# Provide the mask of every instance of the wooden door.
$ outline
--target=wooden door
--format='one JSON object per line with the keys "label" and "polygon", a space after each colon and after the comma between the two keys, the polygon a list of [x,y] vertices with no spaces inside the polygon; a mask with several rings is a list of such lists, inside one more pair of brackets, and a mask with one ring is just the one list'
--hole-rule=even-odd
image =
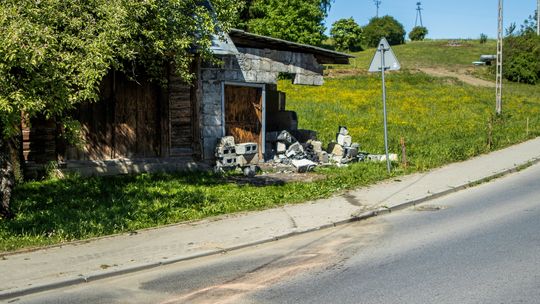
{"label": "wooden door", "polygon": [[115,158],[122,157],[155,157],[159,156],[160,133],[159,128],[160,119],[159,114],[159,87],[147,81],[137,83],[124,78],[117,79],[116,84],[114,123],[115,121],[114,136],[114,146]]}
{"label": "wooden door", "polygon": [[225,134],[235,138],[235,143],[239,143],[254,142],[259,144],[259,157],[262,158],[263,118],[263,109],[262,88],[226,85],[224,98],[225,122]]}

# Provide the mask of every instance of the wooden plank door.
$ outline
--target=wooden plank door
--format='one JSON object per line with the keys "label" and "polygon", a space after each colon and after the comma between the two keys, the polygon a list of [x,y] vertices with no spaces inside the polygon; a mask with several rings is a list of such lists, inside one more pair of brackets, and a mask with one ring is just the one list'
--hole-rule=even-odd
{"label": "wooden plank door", "polygon": [[117,79],[115,99],[115,115],[114,146],[115,158],[120,157],[155,157],[159,156],[160,133],[159,128],[160,123],[159,119],[159,87],[146,81],[138,83],[123,78]]}
{"label": "wooden plank door", "polygon": [[262,88],[237,86],[231,85],[225,85],[224,100],[225,131],[226,135],[233,136],[236,144],[240,143],[253,142],[258,143],[259,147],[259,156],[262,160],[263,140],[263,109]]}

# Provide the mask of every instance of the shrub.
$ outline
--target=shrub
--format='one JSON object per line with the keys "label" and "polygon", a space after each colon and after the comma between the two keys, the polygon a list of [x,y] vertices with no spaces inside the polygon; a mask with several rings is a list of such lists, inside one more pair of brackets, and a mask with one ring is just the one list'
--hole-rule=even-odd
{"label": "shrub", "polygon": [[333,23],[330,32],[330,34],[334,40],[337,51],[338,50],[344,51],[345,50],[353,51],[357,51],[361,50],[362,32],[362,28],[356,23],[352,17],[347,19],[341,19]]}
{"label": "shrub", "polygon": [[506,37],[504,42],[505,46],[505,50],[503,64],[503,69],[504,77],[510,81],[533,84],[537,83],[540,79],[540,36],[539,36],[532,32],[524,32],[519,35]]}
{"label": "shrub", "polygon": [[424,40],[428,32],[427,28],[422,26],[417,26],[412,29],[413,30],[409,33],[409,37],[411,41],[420,41]]}
{"label": "shrub", "polygon": [[365,41],[369,47],[376,47],[382,37],[385,37],[388,41],[390,45],[395,45],[404,44],[405,40],[405,35],[406,33],[402,24],[400,23],[394,18],[390,16],[385,16],[383,17],[378,17],[372,18],[368,24],[363,28]]}

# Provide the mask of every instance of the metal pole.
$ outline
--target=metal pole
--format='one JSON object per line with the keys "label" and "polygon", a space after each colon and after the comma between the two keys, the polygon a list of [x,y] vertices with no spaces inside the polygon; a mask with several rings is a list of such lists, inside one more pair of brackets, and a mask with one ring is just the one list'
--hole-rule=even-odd
{"label": "metal pole", "polygon": [[496,74],[496,112],[499,116],[502,112],[502,76],[503,70],[502,72],[503,66],[502,67],[503,59],[503,0],[499,0],[498,13],[498,30],[497,51]]}
{"label": "metal pole", "polygon": [[389,158],[388,145],[387,119],[386,100],[385,74],[385,70],[386,70],[384,57],[386,49],[385,50],[384,44],[380,44],[381,60],[381,66],[382,84],[383,106],[384,133],[385,151],[386,154],[387,170],[389,174],[391,171],[391,166]]}
{"label": "metal pole", "polygon": [[537,0],[537,12],[536,10],[537,18],[537,35],[539,35],[540,37],[540,0]]}

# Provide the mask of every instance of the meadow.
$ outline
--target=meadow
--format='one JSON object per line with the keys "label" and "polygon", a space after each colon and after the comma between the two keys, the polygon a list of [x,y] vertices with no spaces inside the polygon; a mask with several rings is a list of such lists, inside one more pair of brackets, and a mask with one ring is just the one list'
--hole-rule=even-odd
{"label": "meadow", "polygon": [[[316,173],[324,177],[311,182],[282,183],[266,186],[235,183],[234,175],[224,176],[207,173],[145,174],[126,176],[85,178],[73,176],[61,179],[53,178],[19,184],[15,189],[13,207],[18,216],[12,221],[0,221],[0,252],[90,238],[242,211],[257,210],[329,196],[345,190],[365,185],[404,174],[426,170],[508,146],[540,135],[540,86],[505,83],[502,116],[495,116],[495,89],[468,85],[454,78],[436,78],[418,71],[416,67],[437,67],[452,70],[469,69],[479,55],[493,52],[494,43],[480,44],[476,41],[462,41],[460,47],[448,45],[448,41],[425,41],[395,47],[395,52],[403,67],[401,71],[387,74],[389,144],[391,152],[401,154],[400,138],[406,141],[408,168],[396,164],[391,174],[387,175],[385,165],[378,163],[359,163],[340,168],[318,168]],[[357,53],[349,66],[329,66],[327,71],[344,70],[349,76],[337,78],[328,78],[322,87],[294,86],[287,81],[280,81],[278,88],[287,93],[287,108],[298,113],[300,128],[315,130],[325,145],[334,139],[339,125],[347,126],[355,142],[360,143],[362,150],[372,153],[384,153],[380,75],[366,72],[374,50]]]}

